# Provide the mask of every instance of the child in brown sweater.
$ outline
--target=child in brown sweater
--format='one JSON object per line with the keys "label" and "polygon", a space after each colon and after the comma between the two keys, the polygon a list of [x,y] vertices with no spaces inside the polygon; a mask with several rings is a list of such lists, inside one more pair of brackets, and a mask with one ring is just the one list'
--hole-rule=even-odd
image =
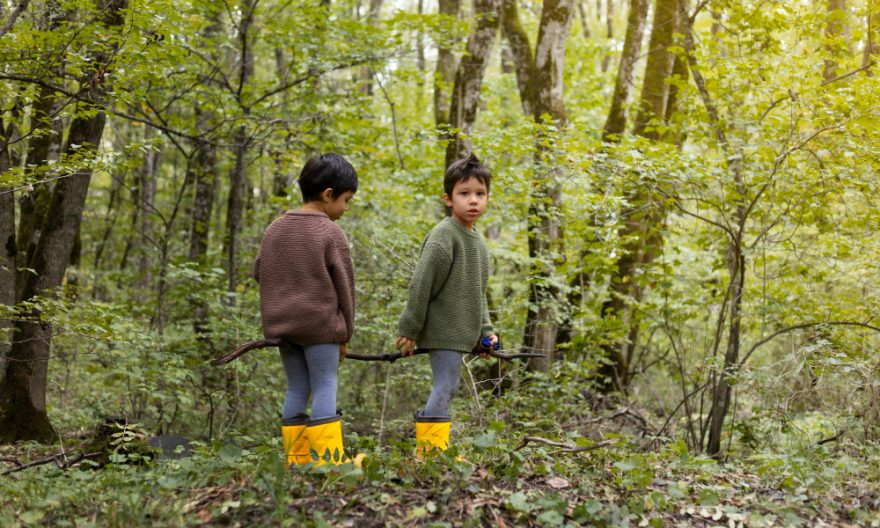
{"label": "child in brown sweater", "polygon": [[[336,410],[338,364],[345,356],[345,348],[354,331],[355,300],[354,271],[347,238],[336,222],[348,209],[350,200],[358,188],[358,176],[351,164],[340,155],[324,154],[307,160],[298,181],[303,197],[303,207],[289,211],[271,223],[264,233],[253,273],[260,285],[260,301],[263,331],[267,339],[280,338],[285,343],[279,348],[287,380],[287,387],[282,416],[282,435],[288,463],[306,464],[313,461],[312,453],[317,454],[317,464],[346,462],[343,452],[341,414]],[[305,413],[310,395],[312,400],[311,415]]]}

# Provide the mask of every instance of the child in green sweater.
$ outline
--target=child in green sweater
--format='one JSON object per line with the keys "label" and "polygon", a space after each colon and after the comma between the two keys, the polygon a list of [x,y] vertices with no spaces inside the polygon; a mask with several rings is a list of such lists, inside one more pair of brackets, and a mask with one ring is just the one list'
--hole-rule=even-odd
{"label": "child in green sweater", "polygon": [[425,408],[416,414],[416,431],[417,449],[421,453],[434,449],[445,450],[448,446],[450,424],[449,407],[452,396],[459,384],[462,353],[470,352],[482,338],[488,337],[493,348],[498,341],[489,316],[486,295],[489,272],[489,256],[486,244],[474,225],[484,211],[489,199],[490,171],[472,154],[449,165],[444,180],[444,201],[451,214],[432,229],[423,242],[419,260],[410,284],[408,302],[399,322],[396,346],[404,356],[412,355],[416,347],[429,350],[433,376],[433,387]]}

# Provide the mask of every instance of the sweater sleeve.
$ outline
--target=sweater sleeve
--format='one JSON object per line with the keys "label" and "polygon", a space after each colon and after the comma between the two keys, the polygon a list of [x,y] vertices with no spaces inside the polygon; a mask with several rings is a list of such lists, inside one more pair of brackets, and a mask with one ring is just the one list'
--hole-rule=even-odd
{"label": "sweater sleeve", "polygon": [[440,292],[444,285],[452,264],[452,259],[448,252],[441,245],[428,240],[423,247],[414,273],[410,283],[408,301],[399,321],[397,334],[412,339],[416,339],[422,331],[426,319],[429,302]]}
{"label": "sweater sleeve", "polygon": [[486,298],[485,293],[482,298],[481,316],[481,337],[485,337],[494,334],[494,328],[489,314],[487,298]]}
{"label": "sweater sleeve", "polygon": [[355,285],[353,265],[349,246],[346,237],[340,230],[337,236],[333,236],[330,243],[328,269],[336,291],[339,309],[345,321],[347,336],[343,342],[348,342],[354,332],[355,308]]}

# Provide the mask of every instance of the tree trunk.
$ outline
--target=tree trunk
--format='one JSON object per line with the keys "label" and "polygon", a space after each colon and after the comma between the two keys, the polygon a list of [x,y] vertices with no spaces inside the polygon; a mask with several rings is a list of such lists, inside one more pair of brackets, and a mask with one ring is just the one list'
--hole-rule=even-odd
{"label": "tree trunk", "polygon": [[[620,342],[604,347],[609,357],[599,372],[606,378],[610,378],[618,389],[625,392],[629,383],[630,367],[637,344],[641,321],[641,315],[637,307],[644,293],[640,272],[650,265],[662,252],[662,237],[659,233],[666,216],[663,200],[652,193],[642,185],[636,184],[629,192],[631,206],[624,210],[621,216],[626,219],[620,237],[623,242],[623,253],[618,262],[617,270],[611,282],[611,297],[603,307],[603,318],[620,321],[626,330],[626,335]],[[673,43],[673,35],[677,27],[679,0],[656,0],[650,44],[639,106],[634,125],[634,132],[648,139],[657,140],[660,136],[657,129],[665,120],[669,89],[668,80],[673,70],[675,55],[669,51]]]}
{"label": "tree trunk", "polygon": [[[233,138],[233,149],[234,165],[230,175],[230,186],[227,207],[227,215],[225,243],[227,262],[228,284],[228,291],[234,292],[237,285],[237,263],[238,235],[241,231],[245,202],[247,167],[246,159],[250,145],[246,124],[237,128]],[[254,71],[254,62],[249,31],[253,23],[256,0],[245,0],[243,4],[242,16],[238,27],[240,44],[240,64],[238,94],[240,105],[243,90],[248,83]],[[243,118],[247,119],[247,108],[242,104],[245,114]]]}
{"label": "tree trunk", "polygon": [[[555,347],[558,328],[557,312],[564,303],[560,302],[558,289],[553,286],[556,270],[564,255],[564,235],[559,219],[562,206],[559,178],[560,168],[554,158],[554,154],[543,132],[539,132],[536,142],[536,160],[537,170],[530,197],[528,234],[529,254],[535,265],[532,271],[533,283],[530,295],[530,306],[537,307],[528,311],[523,345],[526,351],[537,351],[545,354],[545,358],[530,362],[529,369],[547,371],[555,357]],[[563,97],[564,93],[563,75],[566,43],[573,10],[573,0],[546,0],[543,5],[535,54],[533,83],[530,91],[535,122],[543,123],[548,116],[559,132],[565,128],[567,120]]]}
{"label": "tree trunk", "polygon": [[[15,304],[16,266],[16,256],[17,248],[15,231],[15,201],[11,186],[0,184],[0,305],[11,306]],[[13,337],[11,331],[12,323],[9,319],[0,318],[0,387],[6,375],[7,356],[11,349],[10,343]],[[8,140],[5,123],[0,118],[0,174],[5,174],[10,167],[10,163],[7,144]]]}
{"label": "tree trunk", "polygon": [[[846,0],[828,0],[827,8],[828,16],[828,21],[825,32],[825,38],[831,42],[841,37],[844,37],[848,30],[845,20],[847,13]],[[837,77],[839,64],[838,60],[841,56],[840,47],[837,43],[829,42],[826,46],[826,52],[828,56],[825,60],[823,72],[823,78],[828,81]]]}
{"label": "tree trunk", "polygon": [[869,66],[872,62],[876,62],[880,54],[880,0],[868,0],[866,8],[866,20],[865,43],[863,54],[863,66],[867,68],[865,73],[869,76],[873,76],[873,67]]}
{"label": "tree trunk", "polygon": [[[152,287],[154,261],[152,257],[155,244],[150,241],[155,240],[153,225],[153,212],[155,208],[157,185],[157,174],[159,166],[161,152],[156,144],[144,152],[142,163],[138,175],[140,195],[140,200],[138,205],[140,209],[138,231],[138,235],[141,241],[138,256],[138,271],[140,291],[139,296],[145,303],[149,298],[148,293]],[[152,127],[145,127],[144,134],[144,141],[150,143],[155,136]]]}
{"label": "tree trunk", "polygon": [[[18,322],[5,378],[0,386],[0,441],[11,442],[21,440],[52,441],[58,438],[46,414],[46,389],[51,331],[51,325],[36,320],[32,322]],[[77,236],[91,176],[91,168],[83,168],[58,181],[53,191],[51,203],[31,265],[36,273],[28,276],[23,291],[23,298],[29,299],[37,295],[43,295],[60,286]],[[82,156],[83,152],[96,153],[103,133],[105,118],[102,108],[106,104],[107,94],[106,78],[100,68],[83,80],[82,100],[78,104],[82,110],[92,109],[89,115],[80,113],[73,120],[63,152],[64,156]],[[98,6],[102,22],[110,32],[117,32],[123,23],[123,11],[127,6],[127,0],[98,0]],[[102,68],[112,61],[114,44],[93,53],[93,63]],[[31,313],[35,320],[40,317],[38,313]]]}
{"label": "tree trunk", "polygon": [[[606,29],[606,38],[609,44],[614,37],[614,0],[606,0],[606,11],[605,15]],[[607,50],[603,57],[601,66],[601,70],[604,74],[608,69],[610,62],[611,54]]]}
{"label": "tree trunk", "polygon": [[467,137],[472,131],[476,118],[482,82],[499,25],[499,0],[474,0],[475,29],[468,40],[465,55],[461,60],[457,69],[450,107],[449,120],[451,127],[457,130],[447,145],[445,165],[447,167],[456,160],[468,155],[472,149],[472,144]]}
{"label": "tree trunk", "polygon": [[[449,98],[454,83],[457,66],[455,55],[452,50],[444,45],[437,44],[437,60],[434,81],[434,102],[435,124],[439,130],[448,126],[450,122],[449,112],[450,106]],[[460,9],[460,0],[439,0],[439,13],[457,19]],[[445,136],[441,132],[441,137]]]}
{"label": "tree trunk", "polygon": [[[360,89],[363,94],[368,96],[373,94],[373,70],[370,64],[362,67],[360,70]],[[377,26],[381,10],[383,4],[383,0],[369,0],[369,4],[367,16],[367,23],[372,26]]]}
{"label": "tree trunk", "polygon": [[532,100],[533,96],[531,92],[534,72],[534,60],[531,45],[527,34],[523,27],[518,13],[517,0],[502,0],[502,31],[509,44],[514,60],[517,83],[519,91],[521,104],[525,116],[534,116]]}
{"label": "tree trunk", "polygon": [[603,130],[603,140],[610,141],[623,133],[626,127],[626,105],[629,95],[629,90],[633,83],[634,66],[640,54],[648,7],[648,0],[631,0],[624,45],[620,61],[610,111]]}
{"label": "tree trunk", "polygon": [[652,124],[662,124],[665,117],[669,91],[668,79],[672,74],[675,56],[670,50],[673,43],[673,35],[677,25],[678,0],[656,0],[647,60],[639,107],[634,124],[634,133],[646,138],[656,140],[660,135]]}

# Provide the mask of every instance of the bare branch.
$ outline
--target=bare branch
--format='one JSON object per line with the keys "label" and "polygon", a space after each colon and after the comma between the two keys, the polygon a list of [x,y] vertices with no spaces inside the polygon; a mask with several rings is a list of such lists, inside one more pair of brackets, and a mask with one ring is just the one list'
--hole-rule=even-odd
{"label": "bare branch", "polygon": [[742,367],[756,349],[777,337],[780,335],[796,330],[819,326],[853,326],[865,328],[880,332],[880,328],[869,324],[855,321],[827,321],[823,322],[816,322],[799,324],[786,327],[775,332],[769,336],[761,340],[751,347],[737,366]]}
{"label": "bare branch", "polygon": [[532,436],[525,436],[516,450],[521,450],[530,443],[539,443],[559,448],[560,449],[549,454],[568,453],[578,453],[591,451],[615,444],[623,440],[622,438],[613,438],[601,441],[597,443],[586,446],[578,446],[568,443],[553,441],[542,437]]}
{"label": "bare branch", "polygon": [[[279,347],[284,343],[281,339],[264,339],[246,343],[234,351],[222,357],[211,360],[211,364],[216,365],[221,365],[226,364],[236,359],[251,350],[262,348]],[[384,361],[393,362],[406,356],[398,352],[397,353],[375,354],[377,355],[346,353],[345,357],[349,359],[364,361]],[[546,357],[542,354],[534,353],[506,353],[493,350],[485,353],[491,356],[499,359],[508,360],[526,358],[541,358]],[[419,355],[428,353],[429,349],[416,349],[412,355]]]}
{"label": "bare branch", "polygon": [[3,25],[0,29],[0,39],[8,32],[9,32],[19,17],[24,11],[27,7],[29,3],[29,0],[20,0],[14,11],[10,15],[10,16]]}

